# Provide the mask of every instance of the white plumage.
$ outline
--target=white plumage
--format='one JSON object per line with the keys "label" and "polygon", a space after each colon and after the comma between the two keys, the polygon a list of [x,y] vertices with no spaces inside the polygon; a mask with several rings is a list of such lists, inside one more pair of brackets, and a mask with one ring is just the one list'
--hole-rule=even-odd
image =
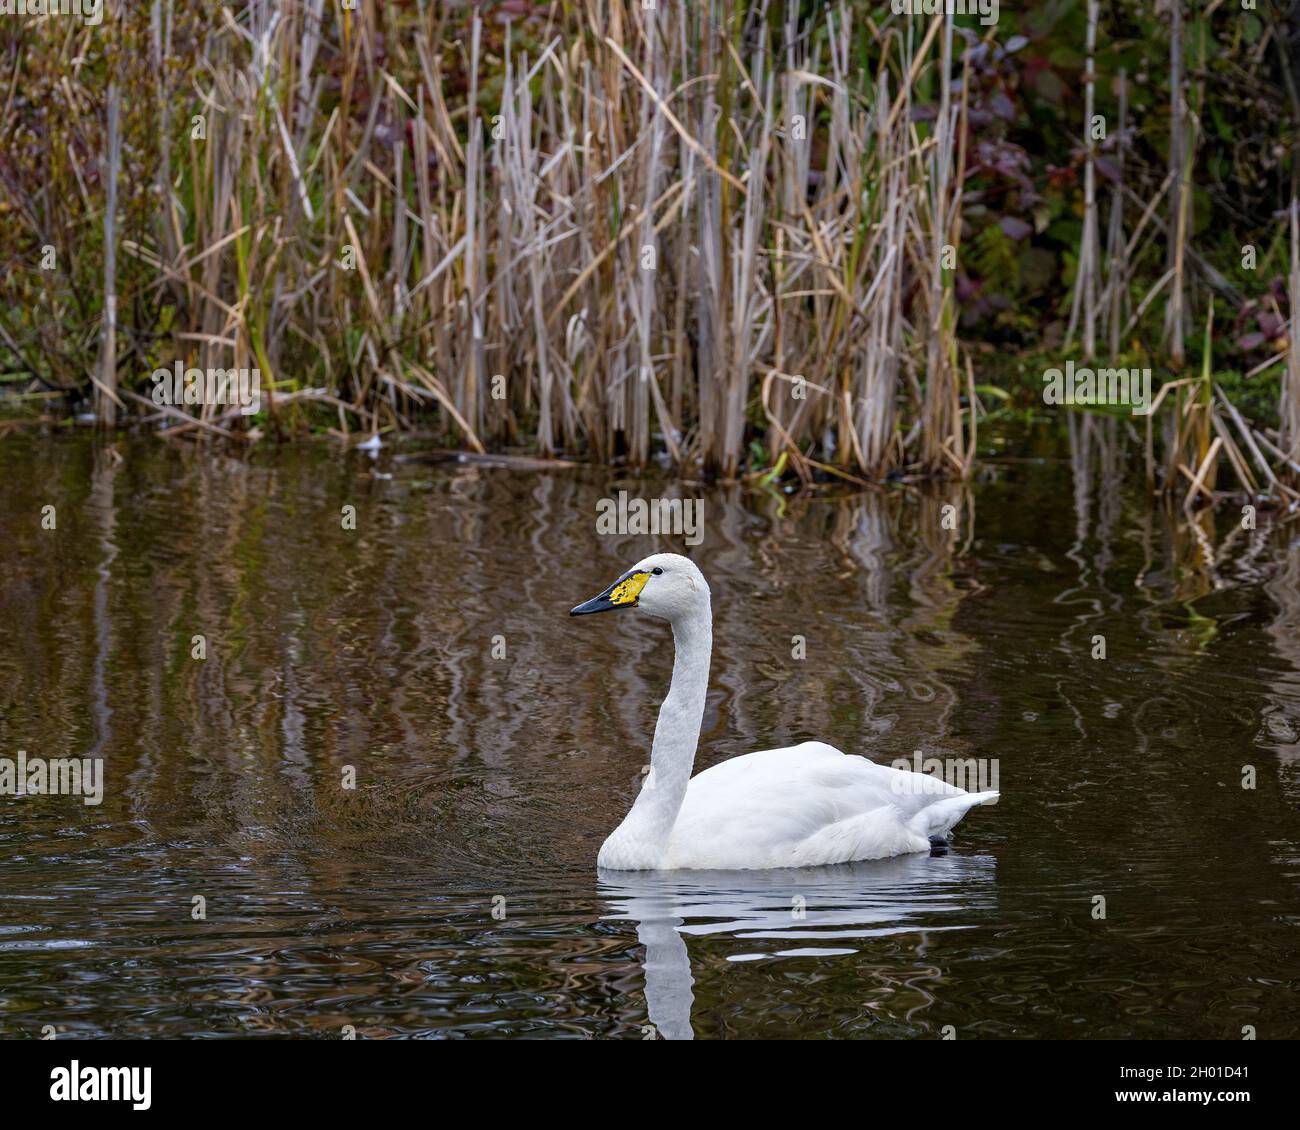
{"label": "white plumage", "polygon": [[615,870],[692,869],[734,870],[816,866],[929,851],[932,837],[944,837],[970,807],[996,799],[997,792],[969,793],[927,775],[881,766],[816,741],[731,758],[691,778],[706,694],[711,647],[711,607],[708,587],[696,565],[678,554],[658,554],[645,558],[598,596],[572,610],[573,616],[633,606],[671,623],[676,650],[672,682],[656,724],[650,772],[629,814],[599,850],[598,866]]}

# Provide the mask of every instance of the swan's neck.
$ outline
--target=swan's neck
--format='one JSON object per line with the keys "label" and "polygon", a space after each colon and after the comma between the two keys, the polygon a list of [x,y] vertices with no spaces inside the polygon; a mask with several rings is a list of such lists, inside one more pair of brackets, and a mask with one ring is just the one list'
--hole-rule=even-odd
{"label": "swan's neck", "polygon": [[693,766],[705,706],[711,651],[711,611],[706,595],[702,610],[673,623],[675,656],[671,686],[660,710],[653,741],[650,771],[629,814],[603,849],[633,857],[617,863],[609,858],[607,865],[649,869],[663,866],[672,829],[684,799]]}

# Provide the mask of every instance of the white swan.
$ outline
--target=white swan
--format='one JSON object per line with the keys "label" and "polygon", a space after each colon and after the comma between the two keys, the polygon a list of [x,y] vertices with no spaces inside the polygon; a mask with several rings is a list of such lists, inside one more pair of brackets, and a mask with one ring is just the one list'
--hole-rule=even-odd
{"label": "white swan", "polygon": [[691,778],[705,703],[712,642],[710,591],[701,572],[689,559],[676,554],[656,554],[643,559],[602,593],[570,610],[574,616],[636,606],[671,625],[676,646],[671,687],[660,709],[653,742],[650,771],[628,815],[602,845],[597,866],[615,870],[719,869],[726,870],[815,866],[929,851],[932,838],[943,838],[970,807],[996,799],[997,792],[968,793],[928,775],[884,767],[819,742],[757,752],[724,761]]}

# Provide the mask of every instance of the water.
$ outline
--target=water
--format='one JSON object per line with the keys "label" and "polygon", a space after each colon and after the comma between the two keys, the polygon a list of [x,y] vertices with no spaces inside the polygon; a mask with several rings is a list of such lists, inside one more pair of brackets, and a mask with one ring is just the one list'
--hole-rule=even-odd
{"label": "water", "polygon": [[[758,748],[817,738],[884,762],[913,755],[996,758],[1003,800],[968,815],[948,853],[808,871],[597,875],[595,852],[633,799],[672,659],[667,627],[631,612],[571,620],[566,611],[664,541],[595,536],[596,501],[621,489],[653,496],[654,483],[592,470],[551,473],[401,463],[316,445],[237,456],[150,440],[119,442],[120,459],[86,440],[10,437],[0,444],[0,757],[102,756],[107,790],[98,807],[74,797],[0,796],[0,1034],[92,1036],[389,1036],[816,1037],[1145,1037],[1296,1038],[1300,856],[1300,522],[1242,530],[1235,510],[1189,524],[1119,487],[1114,437],[1091,423],[1066,451],[988,464],[979,484],[803,500],[703,485],[705,541],[693,554],[714,588],[715,654],[698,768]],[[960,529],[943,529],[944,505],[959,507]],[[56,507],[57,529],[40,528],[45,505]]]}

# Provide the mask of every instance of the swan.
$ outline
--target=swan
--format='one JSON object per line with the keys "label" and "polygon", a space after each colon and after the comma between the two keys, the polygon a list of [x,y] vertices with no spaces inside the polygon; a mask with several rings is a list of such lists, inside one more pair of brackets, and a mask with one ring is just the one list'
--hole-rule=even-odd
{"label": "swan", "polygon": [[997,791],[970,793],[925,774],[884,767],[816,741],[734,757],[691,777],[704,711],[712,644],[711,592],[700,569],[683,555],[663,553],[645,557],[599,594],[571,609],[571,617],[634,607],[671,624],[676,653],[670,687],[659,713],[652,746],[651,768],[629,813],[598,851],[597,867],[617,871],[660,870],[745,870],[819,866],[922,852],[943,839],[970,807],[996,800]]}

